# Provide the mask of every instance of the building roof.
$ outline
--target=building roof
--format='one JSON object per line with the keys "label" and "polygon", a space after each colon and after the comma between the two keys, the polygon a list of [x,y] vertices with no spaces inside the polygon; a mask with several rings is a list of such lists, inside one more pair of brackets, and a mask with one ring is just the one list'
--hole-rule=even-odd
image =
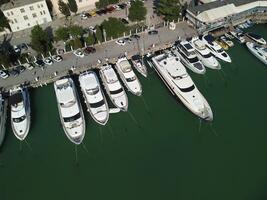
{"label": "building roof", "polygon": [[45,0],[10,0],[10,2],[4,4],[0,7],[2,11],[9,10],[14,8],[21,7],[27,5],[34,4],[32,3],[41,2]]}
{"label": "building roof", "polygon": [[192,13],[196,15],[202,12],[216,8],[224,6],[230,4],[234,4],[236,6],[244,5],[250,3],[261,1],[267,1],[265,0],[218,0],[209,3],[205,3],[200,5],[194,5],[194,1],[191,1],[188,7],[188,10]]}

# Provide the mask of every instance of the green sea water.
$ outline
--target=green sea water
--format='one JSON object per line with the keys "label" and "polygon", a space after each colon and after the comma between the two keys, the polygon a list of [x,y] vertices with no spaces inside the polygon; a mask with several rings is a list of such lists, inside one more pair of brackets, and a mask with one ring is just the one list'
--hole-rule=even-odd
{"label": "green sea water", "polygon": [[[233,61],[231,64],[222,63],[222,71],[208,70],[205,76],[190,73],[195,83],[211,105],[214,115],[213,123],[202,122],[173,97],[152,69],[147,79],[139,77],[143,87],[143,97],[137,97],[128,93],[129,101],[129,112],[123,113],[111,114],[108,124],[104,127],[96,124],[85,111],[87,127],[83,145],[78,146],[76,158],[75,146],[67,139],[60,124],[54,91],[52,85],[41,88],[30,90],[32,114],[32,125],[26,142],[20,143],[12,133],[8,119],[6,139],[0,153],[0,200],[66,200],[70,199],[113,200],[216,200],[267,200],[267,67],[249,53],[245,46],[235,42],[235,46],[228,51]],[[267,29],[265,24],[251,28],[254,32],[262,34],[267,40]]]}

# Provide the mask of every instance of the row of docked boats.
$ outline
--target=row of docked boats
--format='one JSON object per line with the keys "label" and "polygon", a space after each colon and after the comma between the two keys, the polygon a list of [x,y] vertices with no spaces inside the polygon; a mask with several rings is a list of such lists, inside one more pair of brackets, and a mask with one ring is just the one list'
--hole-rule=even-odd
{"label": "row of docked boats", "polygon": [[[100,76],[106,92],[116,108],[110,109],[97,75],[94,71],[86,71],[80,74],[78,79],[87,109],[92,118],[99,124],[104,125],[108,122],[109,117],[109,113],[121,111],[127,111],[128,107],[128,99],[125,91],[117,75],[117,72],[128,91],[135,95],[140,96],[142,93],[142,88],[141,84],[132,68],[132,66],[125,56],[121,56],[117,61],[115,65],[116,72],[111,64],[104,64],[99,71]],[[60,119],[65,133],[69,140],[75,144],[80,144],[83,140],[85,133],[85,119],[83,111],[74,82],[71,77],[67,77],[54,82],[54,88],[56,96]],[[0,96],[0,109],[1,113],[0,124],[0,145],[2,144],[5,133],[5,129],[7,106],[7,102],[9,102],[11,110],[11,123],[12,129],[15,135],[19,140],[23,141],[28,134],[30,127],[30,102],[28,90],[25,88],[18,88],[18,89],[11,91],[8,100]],[[147,70],[139,55],[132,64],[143,76],[147,77]]]}

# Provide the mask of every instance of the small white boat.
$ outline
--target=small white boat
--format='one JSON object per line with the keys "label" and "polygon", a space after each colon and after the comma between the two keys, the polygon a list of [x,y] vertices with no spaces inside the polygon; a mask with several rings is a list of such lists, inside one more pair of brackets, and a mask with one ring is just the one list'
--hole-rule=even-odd
{"label": "small white boat", "polygon": [[246,40],[245,39],[244,34],[239,30],[235,30],[237,31],[230,31],[230,32],[233,36],[234,37],[241,43],[245,43]]}
{"label": "small white boat", "polygon": [[210,50],[213,55],[218,58],[226,62],[232,63],[230,62],[232,62],[230,57],[222,48],[222,47],[215,42],[213,37],[210,35],[203,35],[205,36],[200,36],[200,38]]}
{"label": "small white boat", "polygon": [[246,36],[248,37],[259,44],[264,45],[266,45],[266,40],[259,35],[257,34],[251,33],[247,33]]}
{"label": "small white boat", "polygon": [[139,96],[142,94],[142,87],[140,82],[134,72],[128,60],[125,56],[119,58],[118,59],[115,66],[116,69],[121,78],[121,79],[128,90],[133,94]]}
{"label": "small white boat", "polygon": [[194,37],[193,39],[192,37],[191,43],[193,47],[195,50],[197,56],[202,63],[207,67],[213,69],[221,69],[221,66],[217,59],[215,58],[211,52],[206,46],[198,37]]}
{"label": "small white boat", "polygon": [[133,65],[138,72],[145,77],[147,77],[147,69],[143,62],[142,57],[139,55],[134,55],[131,60],[132,60]]}
{"label": "small white boat", "polygon": [[127,111],[128,107],[128,99],[126,93],[121,84],[114,70],[111,65],[107,64],[105,64],[101,67],[100,72],[100,76],[106,91],[110,98],[110,99],[115,106],[123,111]]}
{"label": "small white boat", "polygon": [[234,45],[234,43],[230,40],[226,38],[228,37],[224,36],[221,36],[220,39],[224,42],[230,47],[233,47]]}
{"label": "small white boat", "polygon": [[6,127],[6,123],[7,107],[7,100],[4,99],[1,93],[0,94],[0,148],[4,140]]}
{"label": "small white boat", "polygon": [[191,44],[187,41],[178,41],[175,43],[176,49],[172,48],[174,54],[175,54],[180,57],[182,63],[188,68],[194,72],[200,74],[205,74],[206,70],[204,66],[200,60],[198,58],[194,49]]}
{"label": "small white boat", "polygon": [[234,39],[234,38],[231,34],[227,33],[224,34],[226,38],[230,39]]}
{"label": "small white boat", "polygon": [[193,113],[202,119],[209,121],[213,121],[213,114],[211,108],[206,100],[197,88],[183,65],[180,61],[179,57],[166,51],[164,53],[156,56],[152,58],[152,61],[155,69],[159,76],[174,96],[178,97],[183,104]]}
{"label": "small white boat", "polygon": [[251,53],[255,56],[266,65],[267,65],[267,48],[261,46],[255,43],[249,42],[247,42],[246,45]]}
{"label": "small white boat", "polygon": [[62,126],[66,135],[70,141],[77,145],[81,144],[84,138],[85,134],[85,121],[83,112],[75,86],[73,80],[70,78],[64,78],[54,82],[54,88],[56,95],[57,102],[59,113],[60,118]]}
{"label": "small white boat", "polygon": [[31,118],[30,113],[30,102],[28,90],[25,87],[24,89],[20,88],[17,90],[10,91],[10,95],[9,102],[11,106],[11,124],[13,132],[17,139],[21,140],[21,141],[25,139],[28,134],[29,131]]}
{"label": "small white boat", "polygon": [[95,72],[91,71],[86,71],[79,75],[79,80],[84,99],[87,106],[88,111],[93,119],[98,123],[102,125],[106,124],[109,118],[109,108],[105,97],[100,85],[99,81]]}

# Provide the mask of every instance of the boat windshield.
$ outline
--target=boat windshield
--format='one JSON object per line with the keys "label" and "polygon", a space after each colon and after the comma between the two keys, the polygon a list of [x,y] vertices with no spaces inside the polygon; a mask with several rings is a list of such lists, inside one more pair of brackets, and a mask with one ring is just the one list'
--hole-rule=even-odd
{"label": "boat windshield", "polygon": [[169,74],[173,79],[178,80],[185,78],[189,75],[187,74],[177,75],[169,73]]}
{"label": "boat windshield", "polygon": [[185,88],[180,88],[179,86],[179,89],[183,92],[189,92],[195,89],[195,87],[193,84],[192,86]]}
{"label": "boat windshield", "polygon": [[76,101],[74,100],[72,100],[66,103],[60,103],[60,106],[64,108],[66,108],[70,107],[76,103]]}
{"label": "boat windshield", "polygon": [[90,103],[90,107],[92,108],[96,108],[100,107],[105,104],[104,100],[101,100],[101,101],[94,103]]}
{"label": "boat windshield", "polygon": [[212,57],[212,54],[210,53],[206,54],[202,54],[202,55],[204,58],[208,58]]}
{"label": "boat windshield", "polygon": [[98,93],[99,91],[99,87],[98,86],[92,89],[86,89],[86,93],[89,95],[94,95]]}
{"label": "boat windshield", "polygon": [[220,48],[220,49],[217,50],[218,53],[223,53],[224,50]]}
{"label": "boat windshield", "polygon": [[57,89],[62,90],[63,89],[67,89],[68,87],[72,87],[71,86],[70,82],[66,82],[66,83],[58,85],[57,84]]}
{"label": "boat windshield", "polygon": [[24,115],[18,118],[14,118],[12,119],[14,123],[19,123],[25,120],[26,119],[26,115]]}
{"label": "boat windshield", "polygon": [[69,117],[64,117],[63,120],[65,122],[72,122],[80,118],[81,118],[81,117],[80,113],[77,113],[76,115]]}
{"label": "boat windshield", "polygon": [[134,77],[128,78],[126,78],[127,83],[128,82],[131,82],[136,80],[136,79],[135,75]]}
{"label": "boat windshield", "polygon": [[123,73],[127,73],[131,71],[132,71],[132,69],[128,61],[125,60],[120,62],[121,69]]}
{"label": "boat windshield", "polygon": [[121,87],[120,89],[112,91],[109,92],[112,94],[118,94],[124,91],[123,90]]}
{"label": "boat windshield", "polygon": [[192,58],[187,58],[190,63],[195,63],[199,61],[199,60],[196,56]]}

